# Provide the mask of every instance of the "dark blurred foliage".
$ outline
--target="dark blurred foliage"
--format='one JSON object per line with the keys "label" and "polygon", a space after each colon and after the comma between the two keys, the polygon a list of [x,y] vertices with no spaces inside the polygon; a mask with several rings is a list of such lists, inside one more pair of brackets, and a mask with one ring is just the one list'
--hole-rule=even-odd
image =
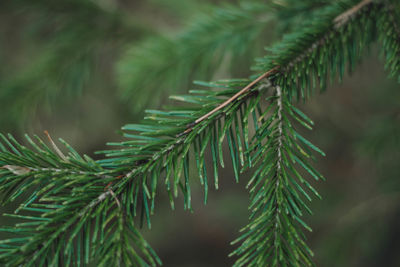
{"label": "dark blurred foliage", "polygon": [[[90,154],[105,147],[105,142],[119,139],[118,130],[125,123],[140,120],[141,112],[132,108],[136,101],[120,99],[120,79],[127,79],[116,72],[116,64],[126,64],[125,52],[157,38],[175,36],[197,12],[208,12],[211,4],[221,5],[218,1],[106,0],[98,1],[80,0],[38,1],[17,0],[0,2],[0,109],[0,132],[11,132],[21,135],[26,132],[50,131],[53,136],[62,137],[83,153]],[[319,159],[317,168],[327,177],[327,181],[316,185],[323,197],[323,201],[313,201],[314,215],[306,219],[314,230],[309,236],[318,266],[399,266],[400,210],[400,95],[399,84],[387,78],[377,49],[373,48],[355,72],[345,78],[343,84],[332,84],[327,91],[302,107],[316,123],[315,130],[304,134],[327,153],[327,157]],[[242,175],[240,184],[235,184],[231,167],[226,165],[218,192],[212,190],[207,206],[202,205],[203,196],[200,187],[193,189],[194,213],[189,213],[180,208],[171,212],[166,195],[161,197],[153,219],[153,228],[142,230],[162,259],[165,266],[227,266],[235,260],[227,257],[232,248],[228,243],[237,236],[237,232],[247,221],[248,194],[244,188],[247,175]],[[237,77],[247,76],[253,58],[243,61],[234,72]],[[213,77],[230,78],[229,61],[223,61]],[[173,81],[177,88],[164,88],[161,83],[156,90],[186,89],[187,80]],[[255,45],[260,47],[276,36],[272,34]],[[146,104],[153,106],[168,102],[162,98]],[[286,31],[291,25],[281,25],[279,31]],[[263,55],[262,49],[257,49],[252,56]],[[146,88],[141,88],[139,94],[146,94]],[[135,58],[129,58],[131,64],[135,64]],[[279,16],[283,19],[291,13]],[[130,72],[122,72],[128,77]]]}

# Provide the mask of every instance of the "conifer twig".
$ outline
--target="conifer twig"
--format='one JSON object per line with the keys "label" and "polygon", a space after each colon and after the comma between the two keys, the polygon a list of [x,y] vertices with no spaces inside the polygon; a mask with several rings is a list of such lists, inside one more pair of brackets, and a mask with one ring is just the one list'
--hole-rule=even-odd
{"label": "conifer twig", "polygon": [[339,28],[340,27],[347,22],[350,18],[365,6],[372,3],[373,0],[363,0],[361,2],[349,9],[345,12],[338,16],[334,19],[335,27],[335,28]]}
{"label": "conifer twig", "polygon": [[[276,67],[264,73],[254,80],[245,87],[238,92],[233,96],[212,110],[206,114],[199,118],[192,124],[190,124],[190,127],[192,127],[197,124],[203,121],[212,115],[216,112],[223,108],[235,100],[248,91],[261,80],[268,77],[278,71],[279,67],[279,66]],[[192,131],[191,130],[190,128],[185,131],[185,133]]]}

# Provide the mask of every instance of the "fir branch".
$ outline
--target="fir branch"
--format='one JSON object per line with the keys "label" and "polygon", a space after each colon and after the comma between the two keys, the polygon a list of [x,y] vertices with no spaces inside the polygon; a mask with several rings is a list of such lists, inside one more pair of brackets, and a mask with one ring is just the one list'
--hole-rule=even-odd
{"label": "fir branch", "polygon": [[[200,166],[205,166],[204,159],[204,151],[208,144],[215,149],[221,145],[225,137],[230,136],[228,133],[233,125],[239,125],[234,120],[244,104],[251,95],[244,97],[237,102],[224,100],[224,98],[230,98],[238,92],[237,87],[244,83],[241,81],[225,84],[221,83],[209,84],[209,86],[215,85],[226,89],[219,92],[193,91],[201,95],[181,96],[175,98],[190,103],[195,103],[200,105],[198,111],[193,104],[188,108],[170,112],[149,110],[149,115],[143,125],[127,125],[123,129],[136,131],[135,135],[128,134],[137,140],[118,144],[126,148],[121,155],[121,150],[110,151],[106,152],[109,157],[123,156],[123,158],[114,160],[114,168],[133,165],[138,166],[127,172],[126,176],[127,180],[143,173],[157,171],[157,176],[161,175],[160,170],[155,166],[162,166],[161,171],[164,170],[167,176],[171,175],[170,171],[175,170],[174,176],[176,176],[173,184],[174,188],[174,195],[177,195],[180,181],[179,178],[180,174],[183,170],[183,165],[189,155],[190,148],[195,149],[195,143],[202,140],[200,151],[194,151],[200,162]],[[202,117],[211,110],[215,106],[221,107],[198,123],[191,123],[185,114],[191,114],[190,117]],[[248,114],[258,106],[259,96],[249,102],[243,113]],[[187,208],[190,208],[190,193],[189,189],[181,189],[187,197]],[[217,126],[223,118],[227,125],[222,128]],[[258,89],[252,89],[253,95],[258,96]],[[205,175],[202,169],[199,171],[201,176]],[[135,156],[130,159],[125,157],[129,155]],[[159,128],[159,133],[153,132]],[[206,140],[201,137],[206,135]],[[186,125],[191,125],[186,129]],[[229,139],[232,141],[237,142],[233,139]],[[167,182],[168,191],[170,190]],[[237,137],[240,139],[244,137]]]}
{"label": "fir branch", "polygon": [[[33,264],[38,266],[51,265],[58,266],[87,264],[97,259],[97,252],[110,249],[116,253],[100,255],[99,265],[109,264],[116,266],[121,263],[139,265],[149,264],[153,266],[161,263],[149,246],[138,233],[132,221],[125,219],[126,215],[112,189],[107,189],[106,185],[117,178],[115,173],[109,170],[105,170],[93,160],[86,156],[82,158],[66,143],[66,147],[70,152],[68,156],[61,157],[59,149],[54,152],[37,138],[38,145],[27,136],[27,139],[35,149],[33,151],[19,144],[11,136],[7,139],[3,135],[0,156],[0,165],[7,164],[19,164],[17,165],[5,165],[0,173],[1,179],[0,190],[5,201],[13,201],[24,193],[29,195],[16,211],[17,215],[9,215],[25,221],[12,228],[0,229],[4,232],[21,233],[22,237],[8,239],[0,242],[2,249],[0,256],[0,262],[8,265]],[[35,212],[34,216],[26,216],[26,212]],[[20,168],[24,168],[24,173],[19,172]],[[40,168],[31,166],[42,166]],[[24,239],[24,243],[19,242]],[[130,243],[134,243],[136,248]]]}
{"label": "fir branch", "polygon": [[385,68],[389,70],[389,77],[396,77],[398,74],[398,80],[400,83],[400,15],[398,10],[399,4],[394,2],[386,1],[385,3],[385,7],[380,13],[378,20],[379,35],[379,39],[382,44],[383,48],[383,52],[385,56],[386,61]]}
{"label": "fir branch", "polygon": [[334,19],[335,27],[335,28],[339,28],[345,24],[356,14],[363,8],[368,5],[372,3],[373,0],[364,0],[362,1],[345,12],[341,14]]}
{"label": "fir branch", "polygon": [[[307,89],[313,73],[319,77],[319,85],[323,87],[334,49],[338,49],[339,58],[334,65],[342,75],[346,59],[352,65],[359,57],[362,49],[372,41],[374,36],[367,33],[377,11],[381,7],[380,3],[371,2],[346,11],[345,7],[333,4],[317,18],[318,24],[311,23],[299,34],[286,38],[280,46],[274,47],[275,54],[260,61],[259,69],[268,72],[253,80],[234,80],[202,85],[223,89],[219,91],[195,90],[185,96],[176,96],[175,99],[185,102],[187,106],[167,111],[149,110],[143,124],[132,124],[124,127],[128,141],[114,144],[121,148],[105,152],[107,157],[96,162],[87,157],[83,158],[72,149],[67,161],[57,153],[41,143],[40,147],[31,142],[35,150],[29,150],[16,142],[3,138],[9,149],[0,143],[1,189],[11,202],[22,193],[34,190],[22,207],[40,212],[38,216],[17,215],[26,220],[32,220],[32,224],[22,223],[7,231],[24,233],[23,237],[2,241],[3,250],[0,260],[10,265],[30,263],[42,266],[50,262],[59,265],[66,259],[66,265],[82,263],[82,256],[86,262],[98,260],[103,264],[116,265],[124,263],[149,264],[155,265],[160,263],[157,257],[137,233],[131,218],[137,215],[137,206],[142,209],[142,218],[150,225],[150,216],[154,211],[156,191],[161,179],[168,191],[172,207],[179,190],[184,194],[185,209],[191,209],[191,198],[189,176],[189,155],[194,155],[201,182],[207,199],[208,182],[204,151],[209,147],[213,159],[214,185],[218,187],[218,164],[223,166],[222,143],[227,140],[236,180],[241,169],[254,166],[259,166],[249,184],[251,195],[251,220],[244,235],[237,241],[245,240],[233,254],[240,255],[237,265],[312,265],[312,252],[305,243],[301,227],[310,229],[300,218],[304,211],[310,210],[301,198],[311,199],[305,188],[318,196],[317,192],[299,173],[297,169],[301,168],[316,180],[323,178],[306,160],[313,159],[312,150],[323,153],[293,128],[294,120],[311,129],[312,121],[292,104],[292,95],[306,99],[303,90]],[[271,83],[276,87],[276,94],[270,100],[270,106],[263,112],[260,104],[262,93]],[[80,170],[88,173],[54,173],[48,175],[43,168]],[[253,117],[257,131],[249,143],[248,117]],[[354,54],[343,51],[344,47],[352,47],[357,40],[359,50]],[[32,171],[22,173],[10,166],[43,170],[36,173]],[[356,28],[363,34],[350,39]],[[131,250],[131,240],[138,246],[138,250]],[[341,16],[340,27],[333,20]],[[266,83],[261,79],[266,77],[272,82]],[[107,174],[105,178],[91,173]]]}
{"label": "fir branch", "polygon": [[300,135],[293,126],[291,119],[309,127],[313,124],[311,120],[291,104],[286,96],[282,92],[281,88],[277,85],[275,96],[270,100],[271,113],[265,118],[265,123],[261,126],[253,147],[261,145],[262,149],[255,154],[252,161],[259,163],[254,175],[246,186],[251,188],[251,222],[243,229],[245,233],[232,243],[242,242],[241,246],[231,254],[240,256],[234,266],[258,266],[262,265],[275,266],[311,266],[313,254],[305,242],[301,228],[311,230],[300,218],[304,211],[311,211],[301,198],[305,198],[311,201],[310,197],[303,187],[308,189],[317,196],[320,197],[316,190],[303,177],[298,170],[301,167],[317,180],[324,178],[306,162],[306,158],[312,158],[311,151],[313,150],[323,155],[324,153]]}
{"label": "fir branch", "polygon": [[[329,30],[333,31],[338,30],[343,27],[348,23],[350,18],[354,17],[361,10],[367,5],[371,4],[371,0],[365,0],[356,5],[343,13],[341,13],[333,19],[333,25],[330,23],[331,19],[328,19],[328,27],[320,31],[325,33],[322,38],[318,39],[317,41],[313,41],[309,47],[305,47],[302,51],[306,51],[305,53],[301,53],[293,56],[283,64],[277,65],[278,59],[284,55],[274,55],[272,59],[266,58],[268,61],[262,64],[273,64],[274,66],[270,68],[251,83],[225,102],[208,113],[196,120],[194,124],[198,123],[212,115],[221,108],[222,108],[243,94],[247,93],[252,86],[264,78],[268,78],[277,72],[277,76],[285,76],[283,77],[291,76],[290,72],[293,68],[298,70],[297,65],[301,65],[302,61],[314,56],[321,47],[326,47],[325,45],[329,38],[333,38],[332,34]],[[295,36],[305,35],[299,38],[306,39],[308,34],[313,30],[307,29],[304,32]],[[272,80],[277,80],[280,78],[275,76]],[[311,72],[308,68],[306,73]],[[334,47],[329,47],[329,49],[334,49]],[[190,127],[186,130],[190,132]],[[329,17],[333,17],[331,13]],[[295,49],[287,49],[291,51]],[[280,49],[273,49],[277,51]],[[287,39],[291,39],[289,36]],[[338,12],[337,8],[335,11]],[[338,66],[339,68],[343,66]]]}
{"label": "fir branch", "polygon": [[[340,4],[333,4],[320,11],[319,15],[309,21],[304,25],[302,30],[284,37],[283,41],[270,49],[272,53],[264,58],[258,60],[257,70],[265,71],[280,65],[280,72],[270,78],[283,88],[290,88],[290,95],[298,100],[305,100],[311,96],[318,85],[321,90],[324,90],[328,84],[328,78],[333,81],[338,77],[341,82],[347,66],[349,71],[353,70],[356,63],[360,60],[364,50],[375,40],[375,20],[377,12],[382,4],[366,1],[360,2],[352,1],[347,1]],[[356,2],[354,8],[348,4]]]}

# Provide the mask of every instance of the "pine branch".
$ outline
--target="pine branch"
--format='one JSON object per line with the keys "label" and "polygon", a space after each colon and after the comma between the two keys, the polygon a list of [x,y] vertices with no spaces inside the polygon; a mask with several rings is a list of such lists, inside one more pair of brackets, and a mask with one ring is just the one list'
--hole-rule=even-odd
{"label": "pine branch", "polygon": [[291,104],[287,96],[282,93],[282,89],[277,85],[275,96],[269,98],[271,102],[265,117],[260,117],[259,122],[264,118],[265,122],[261,125],[255,142],[251,147],[263,147],[253,155],[252,161],[259,163],[254,175],[246,186],[251,188],[251,203],[250,207],[252,211],[250,223],[243,230],[244,234],[232,243],[242,242],[241,246],[231,254],[240,256],[234,266],[258,266],[267,264],[271,266],[311,266],[313,253],[306,244],[304,235],[301,228],[312,229],[300,219],[304,211],[311,212],[309,208],[301,198],[311,201],[311,198],[304,188],[319,197],[318,193],[300,173],[299,168],[302,168],[317,180],[324,178],[308,163],[306,159],[312,159],[311,151],[316,151],[322,155],[325,155],[321,150],[309,142],[296,131],[291,121],[296,121],[310,129],[313,123],[309,118]]}
{"label": "pine branch", "polygon": [[[290,96],[303,101],[313,95],[317,86],[323,91],[328,84],[328,78],[332,82],[338,77],[341,82],[346,70],[353,71],[356,65],[360,60],[364,51],[376,38],[375,18],[377,17],[377,11],[381,8],[381,4],[363,0],[361,5],[358,1],[347,1],[340,4],[333,4],[320,11],[319,16],[312,18],[303,25],[303,30],[285,36],[283,41],[270,49],[271,54],[259,60],[255,69],[264,71],[279,66],[280,70],[272,79],[283,88],[290,88]],[[350,4],[354,4],[353,8]]]}
{"label": "pine branch", "polygon": [[[259,101],[259,90],[263,89],[260,84],[251,89],[251,93],[236,100],[227,102],[226,98],[232,99],[232,95],[237,94],[238,90],[247,81],[233,81],[226,83],[202,84],[208,86],[217,86],[225,90],[216,92],[199,90],[192,91],[192,95],[184,96],[175,96],[174,99],[185,102],[191,105],[177,110],[166,111],[148,110],[148,115],[143,124],[127,125],[122,129],[135,132],[135,134],[125,134],[134,140],[112,145],[119,145],[126,148],[106,152],[108,157],[114,157],[111,163],[107,160],[101,162],[111,168],[137,166],[126,174],[126,178],[133,178],[139,174],[149,172],[148,177],[161,176],[163,170],[167,177],[165,181],[171,197],[171,205],[173,206],[172,195],[177,196],[179,187],[181,187],[185,197],[187,208],[190,209],[190,189],[188,185],[188,177],[185,177],[185,181],[179,181],[182,173],[186,176],[185,171],[189,166],[188,157],[192,148],[198,163],[199,175],[207,193],[208,184],[206,180],[205,161],[204,153],[209,144],[214,158],[215,180],[215,187],[218,187],[217,175],[218,171],[217,162],[222,155],[218,156],[222,151],[222,144],[225,138],[234,146],[242,146],[238,143],[242,138],[239,134],[236,138],[229,133],[233,130],[240,127],[240,122],[258,107]],[[197,123],[193,122],[193,118],[201,118],[216,106],[220,108]],[[232,155],[233,164],[239,169],[237,160],[244,155]],[[174,181],[170,181],[171,176],[175,176]],[[248,137],[248,129],[246,128],[245,133]],[[247,101],[252,95],[256,97]],[[222,129],[222,119],[225,123]],[[240,121],[235,117],[240,116]],[[173,185],[173,195],[171,190]],[[246,101],[248,105],[244,106]]]}
{"label": "pine branch", "polygon": [[[26,265],[45,266],[50,265],[54,266],[87,264],[97,258],[101,266],[108,264],[115,266],[122,264],[145,265],[146,262],[153,266],[160,263],[157,257],[149,246],[138,233],[129,215],[126,215],[113,191],[106,186],[117,178],[112,171],[105,169],[87,156],[81,157],[69,146],[65,144],[70,153],[65,157],[60,157],[60,150],[53,145],[54,152],[39,139],[35,143],[28,137],[26,138],[34,150],[21,145],[10,136],[6,138],[1,135],[3,142],[0,146],[1,183],[0,190],[5,201],[9,202],[25,195],[25,200],[11,217],[16,217],[23,221],[10,228],[4,228],[0,231],[18,234],[22,236],[0,241],[1,253],[0,262],[12,266],[22,264]],[[108,250],[115,252],[109,255]]]}
{"label": "pine branch", "polygon": [[[204,188],[206,201],[209,184],[205,161],[205,151],[209,147],[213,160],[214,184],[217,189],[219,165],[224,166],[222,146],[225,139],[228,144],[236,180],[242,168],[258,167],[250,183],[252,216],[247,231],[239,240],[246,239],[234,253],[241,256],[236,265],[250,264],[293,265],[312,265],[312,253],[305,243],[301,228],[310,229],[300,218],[304,210],[310,211],[301,198],[311,199],[303,187],[318,195],[308,182],[300,175],[296,168],[302,168],[317,180],[323,178],[306,160],[312,159],[311,150],[323,153],[293,129],[292,121],[296,121],[310,129],[312,122],[292,104],[292,96],[305,100],[311,93],[310,80],[318,76],[321,89],[326,83],[326,74],[339,72],[341,78],[347,62],[352,67],[360,57],[363,50],[375,37],[374,19],[381,7],[380,3],[362,1],[363,5],[350,1],[354,7],[348,4],[343,6],[333,4],[325,9],[316,19],[317,23],[310,22],[300,33],[288,37],[273,49],[274,54],[259,61],[258,69],[265,73],[255,79],[198,84],[220,89],[219,91],[203,90],[193,90],[190,95],[173,97],[184,102],[185,106],[166,111],[149,110],[143,124],[132,124],[124,127],[128,141],[112,144],[121,148],[105,152],[108,157],[95,163],[87,157],[83,158],[72,150],[66,159],[43,144],[38,148],[33,144],[35,151],[24,148],[14,140],[8,150],[1,144],[1,183],[0,192],[7,192],[7,199],[12,200],[28,190],[35,190],[23,204],[24,209],[39,209],[40,215],[31,217],[22,215],[22,219],[33,220],[32,224],[21,223],[9,231],[25,233],[24,237],[2,241],[3,250],[0,260],[11,265],[29,263],[42,266],[50,262],[57,266],[66,260],[66,265],[99,260],[103,264],[159,264],[158,258],[138,234],[131,218],[138,214],[137,207],[142,208],[142,218],[150,227],[150,216],[154,211],[157,188],[161,180],[169,194],[172,207],[179,191],[183,193],[186,209],[191,209],[191,194],[189,176],[189,156],[194,156],[201,183]],[[261,96],[272,84],[276,90],[276,95],[268,99],[272,102],[266,110],[262,111]],[[248,118],[253,118],[256,133],[250,139]],[[132,251],[131,240],[139,247]],[[7,139],[3,139],[5,144],[12,143]],[[53,172],[55,168],[66,171]]]}
{"label": "pine branch", "polygon": [[385,1],[385,8],[382,10],[378,19],[379,39],[382,44],[385,57],[386,61],[385,68],[389,70],[389,76],[394,77],[398,76],[398,80],[400,83],[400,23],[399,4],[394,1]]}
{"label": "pine branch", "polygon": [[[344,8],[339,6],[334,6],[321,14],[316,20],[326,19],[321,23],[324,27],[309,26],[302,32],[287,36],[285,40],[275,48],[270,49],[273,52],[279,52],[260,60],[257,69],[268,70],[253,81],[256,82],[273,75],[272,79],[283,85],[291,85],[287,88],[301,88],[301,94],[296,91],[298,98],[305,98],[304,91],[308,86],[310,90],[316,88],[316,77],[319,77],[319,84],[322,89],[326,87],[326,76],[328,67],[323,67],[324,63],[329,62],[329,58],[336,50],[342,46],[354,46],[352,42],[356,43],[360,46],[350,52],[339,49],[338,53],[343,53],[335,57],[341,58],[341,62],[333,64],[331,77],[333,81],[337,70],[339,73],[339,77],[341,81],[346,67],[346,60],[349,60],[349,68],[352,70],[356,61],[361,57],[362,49],[374,40],[370,34],[376,31],[372,29],[363,36],[357,37],[352,40],[348,40],[348,36],[352,36],[354,29],[354,24],[359,23],[359,27],[368,20],[367,27],[372,27],[373,17],[369,14],[359,14],[358,20],[352,23],[352,27],[350,30],[346,28],[348,21],[364,8],[372,3],[370,0],[366,0],[343,12]],[[222,104],[221,108],[238,97],[247,93],[254,84],[250,83],[233,97]],[[221,107],[216,108],[194,122],[197,123],[214,114]],[[343,38],[343,44],[330,44],[328,40],[337,37]],[[301,50],[292,48],[302,41],[304,43]],[[315,42],[315,36],[318,29],[322,38],[318,38]],[[314,79],[313,88],[310,88],[312,85],[306,82]],[[304,76],[297,75],[300,70],[304,70]],[[294,39],[304,39],[300,41],[293,42]],[[287,49],[280,49],[283,47],[290,47]],[[298,53],[290,52],[298,50]],[[312,73],[314,77],[309,77]],[[337,32],[339,36],[335,35]]]}

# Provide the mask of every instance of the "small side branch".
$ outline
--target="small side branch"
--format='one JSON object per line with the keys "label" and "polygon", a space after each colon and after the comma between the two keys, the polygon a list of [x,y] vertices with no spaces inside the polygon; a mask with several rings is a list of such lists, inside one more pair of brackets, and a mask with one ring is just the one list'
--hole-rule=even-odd
{"label": "small side branch", "polygon": [[338,16],[334,19],[334,27],[337,29],[341,27],[345,24],[358,12],[364,7],[372,3],[374,1],[372,0],[363,0],[358,4],[354,6],[345,12]]}
{"label": "small side branch", "polygon": [[266,72],[261,75],[256,79],[250,83],[245,87],[238,92],[233,96],[221,104],[217,107],[201,117],[197,119],[194,123],[197,124],[201,122],[209,117],[215,113],[231,103],[242,95],[247,92],[254,86],[263,79],[267,78],[278,71],[279,67],[279,66],[276,67]]}

